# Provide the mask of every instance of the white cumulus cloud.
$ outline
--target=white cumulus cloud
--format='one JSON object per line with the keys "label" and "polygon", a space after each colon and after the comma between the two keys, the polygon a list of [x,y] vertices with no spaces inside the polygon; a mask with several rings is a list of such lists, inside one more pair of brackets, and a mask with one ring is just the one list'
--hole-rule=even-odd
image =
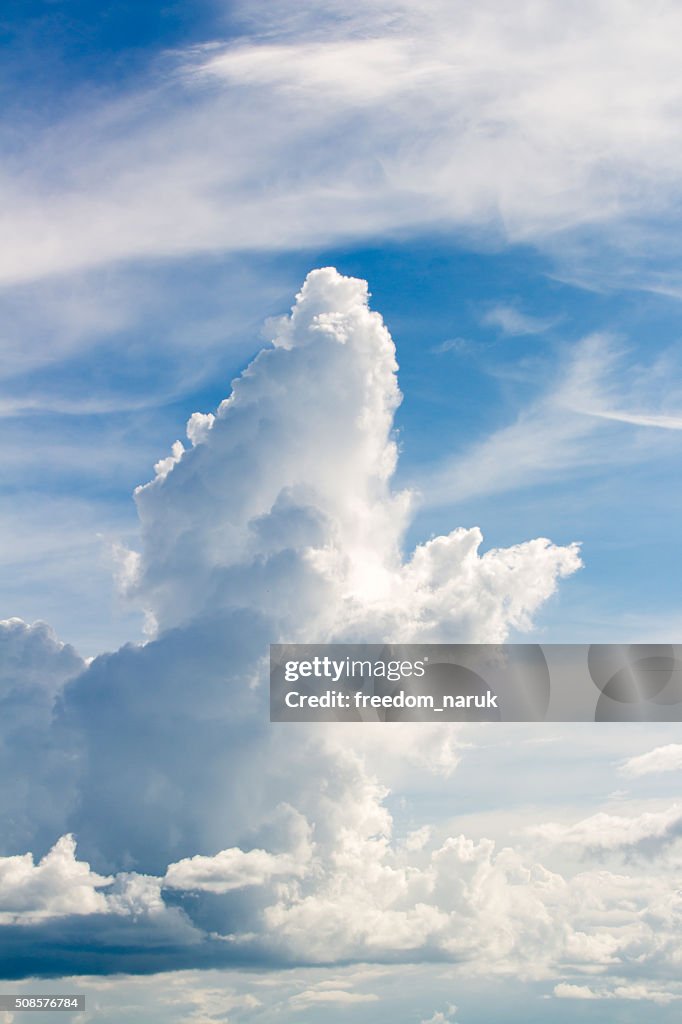
{"label": "white cumulus cloud", "polygon": [[554,843],[567,843],[591,849],[622,849],[668,842],[682,834],[682,805],[674,804],[663,811],[647,811],[635,816],[616,815],[600,812],[570,825],[549,823],[533,827],[531,834]]}
{"label": "white cumulus cloud", "polygon": [[[71,848],[62,857],[84,882],[92,907],[87,943],[100,949],[105,969],[121,969],[121,949],[144,948],[159,966],[229,962],[231,956],[308,962],[449,959],[479,973],[546,977],[562,962],[624,968],[633,962],[671,971],[681,915],[668,875],[622,874],[604,869],[573,872],[537,857],[529,834],[514,846],[421,819],[400,821],[399,783],[409,774],[440,790],[447,806],[467,744],[458,728],[416,725],[375,734],[369,726],[272,727],[268,721],[264,658],[270,641],[301,639],[497,640],[530,623],[534,611],[579,564],[578,550],[537,539],[480,555],[480,531],[458,529],[403,551],[412,497],[391,488],[398,453],[392,420],[400,399],[394,344],[380,316],[369,308],[366,283],[325,268],[309,274],[289,316],[277,322],[272,343],[243,372],[215,413],[191,417],[188,438],[135,495],[142,525],[139,557],[127,559],[128,587],[157,621],[152,640],[96,658],[86,667],[73,655],[63,684],[40,739],[41,758],[51,765],[48,794],[67,794],[32,814],[35,833],[77,834],[82,861]],[[655,811],[635,822],[600,818],[568,833],[587,845],[598,835],[612,836],[607,848],[667,836],[679,818]],[[32,879],[43,869],[22,852],[39,840],[29,837],[6,856]],[[26,913],[56,910],[51,898],[26,900]],[[33,755],[18,774],[30,784],[40,773]]]}
{"label": "white cumulus cloud", "polygon": [[457,1007],[453,1004],[449,1004],[444,1011],[435,1011],[433,1015],[427,1019],[423,1019],[419,1024],[448,1024],[448,1022],[454,1022],[455,1015],[457,1011]]}
{"label": "white cumulus cloud", "polygon": [[637,777],[653,774],[682,770],[682,744],[668,744],[629,759],[622,765],[620,770],[624,774]]}
{"label": "white cumulus cloud", "polygon": [[41,918],[71,914],[90,914],[107,911],[106,898],[99,890],[114,880],[91,871],[89,864],[76,860],[76,844],[73,835],[62,836],[51,850],[35,865],[31,854],[0,858],[0,920],[4,923],[20,918],[31,921]]}
{"label": "white cumulus cloud", "polygon": [[478,529],[459,529],[418,546],[406,560],[400,555],[410,510],[411,494],[393,492],[390,483],[398,459],[392,420],[400,399],[394,343],[379,314],[369,309],[367,284],[327,268],[309,273],[290,315],[278,323],[271,348],[262,352],[236,381],[214,418],[194,414],[187,428],[194,447],[187,450],[177,441],[170,456],[156,464],[156,479],[136,491],[143,540],[137,587],[162,629],[224,607],[256,608],[274,616],[287,637],[359,638],[435,641],[442,638],[492,641],[504,639],[510,627],[528,629],[534,612],[553,593],[557,580],[580,566],[576,545],[558,548],[544,538],[479,555],[482,536]]}

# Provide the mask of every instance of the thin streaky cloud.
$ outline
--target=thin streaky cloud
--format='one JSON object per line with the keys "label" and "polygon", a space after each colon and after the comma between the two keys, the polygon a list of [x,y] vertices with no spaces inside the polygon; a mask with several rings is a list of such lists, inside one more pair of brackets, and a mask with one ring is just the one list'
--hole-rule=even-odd
{"label": "thin streaky cloud", "polygon": [[661,1006],[666,1006],[682,997],[679,991],[673,991],[669,988],[664,988],[645,983],[628,982],[623,978],[621,984],[601,985],[597,988],[594,984],[588,985],[563,982],[556,985],[553,991],[554,996],[559,999],[582,1000],[604,1000],[609,999],[643,1001],[648,1001]]}
{"label": "thin streaky cloud", "polygon": [[614,432],[638,426],[679,429],[677,416],[613,414],[611,405],[631,402],[634,394],[654,394],[661,386],[661,368],[658,363],[649,368],[627,366],[626,353],[611,336],[595,333],[568,350],[549,385],[541,389],[537,397],[526,404],[513,422],[470,446],[464,453],[454,458],[447,458],[415,482],[425,504],[432,506],[543,484],[603,465],[631,464],[650,460],[657,455],[653,433],[650,445],[622,435],[619,444],[614,443]]}
{"label": "thin streaky cloud", "polygon": [[5,207],[0,279],[9,282],[61,275],[82,267],[201,253],[288,250],[309,245],[446,226],[483,231],[498,239],[541,244],[588,225],[604,232],[638,222],[650,224],[679,201],[682,164],[678,140],[682,79],[676,42],[682,30],[682,14],[675,4],[662,4],[653,40],[649,13],[635,5],[600,4],[587,26],[579,7],[524,3],[512,11],[500,0],[487,0],[483,7],[429,0],[417,13],[404,3],[394,3],[389,20],[371,2],[347,20],[341,4],[305,5],[297,37],[276,26],[207,50],[189,49],[161,79],[156,65],[125,98],[70,113],[61,122],[35,131],[23,152],[16,151],[0,185]]}
{"label": "thin streaky cloud", "polygon": [[589,415],[608,420],[640,426],[671,430],[682,430],[682,416],[639,413],[634,413],[618,410],[603,410],[584,408],[582,411]]}
{"label": "thin streaky cloud", "polygon": [[543,333],[550,329],[558,323],[558,317],[543,318],[527,314],[510,305],[496,305],[485,313],[480,320],[482,325],[496,328],[504,334],[513,337],[518,337]]}
{"label": "thin streaky cloud", "polygon": [[463,353],[470,349],[472,344],[469,340],[459,337],[455,337],[444,341],[434,346],[430,349],[431,353],[439,355],[449,352],[454,352]]}

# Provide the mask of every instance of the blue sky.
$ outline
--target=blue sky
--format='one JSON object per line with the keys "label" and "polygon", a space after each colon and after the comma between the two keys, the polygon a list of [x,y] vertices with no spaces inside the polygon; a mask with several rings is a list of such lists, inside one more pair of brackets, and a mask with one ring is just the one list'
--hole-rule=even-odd
{"label": "blue sky", "polygon": [[0,747],[0,941],[15,975],[73,974],[95,1002],[85,1020],[396,1020],[405,1024],[468,1024],[493,1018],[573,1020],[672,1020],[681,995],[678,974],[681,749],[673,726],[530,727],[412,726],[398,731],[269,726],[262,663],[268,642],[352,639],[595,642],[675,641],[682,614],[678,580],[682,400],[679,311],[682,300],[679,9],[602,0],[592,5],[427,2],[423,11],[401,0],[342,3],[46,3],[6,3],[0,22],[2,64],[0,313],[2,317],[0,508],[0,702],[4,710]]}

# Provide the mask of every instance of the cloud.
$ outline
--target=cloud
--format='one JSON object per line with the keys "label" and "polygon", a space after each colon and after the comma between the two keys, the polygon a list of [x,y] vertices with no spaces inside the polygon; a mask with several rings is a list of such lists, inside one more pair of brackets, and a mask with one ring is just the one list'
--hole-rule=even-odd
{"label": "cloud", "polygon": [[465,352],[471,347],[471,342],[464,338],[459,337],[448,339],[441,343],[431,348],[431,353],[440,355],[451,351],[458,352]]}
{"label": "cloud", "polygon": [[553,326],[557,321],[553,318],[542,318],[529,315],[524,313],[512,306],[506,305],[496,305],[486,312],[481,318],[481,323],[485,326],[490,326],[496,328],[506,335],[514,337],[543,333]]}
{"label": "cloud", "polygon": [[251,886],[262,886],[278,877],[296,878],[306,873],[312,853],[307,822],[294,812],[288,809],[295,820],[294,827],[299,832],[299,842],[286,854],[274,854],[262,849],[253,849],[245,852],[238,848],[222,850],[212,857],[198,856],[187,858],[168,867],[163,882],[164,888],[191,891],[203,891],[221,894]]}
{"label": "cloud", "polygon": [[399,555],[410,514],[410,494],[390,490],[398,453],[392,433],[393,415],[399,403],[394,344],[380,317],[367,307],[367,285],[328,268],[310,273],[288,318],[280,321],[271,349],[263,351],[233,385],[232,395],[221,404],[214,420],[191,418],[189,432],[196,443],[199,422],[202,440],[187,451],[176,441],[171,456],[157,463],[157,478],[135,492],[142,528],[142,546],[136,590],[163,629],[235,605],[278,617],[278,628],[293,638],[303,626],[306,636],[432,640],[460,635],[473,640],[502,639],[510,627],[529,628],[531,615],[554,591],[556,580],[580,566],[576,545],[560,549],[543,539],[478,555],[482,537],[478,529],[459,529],[418,546],[405,562]]}
{"label": "cloud", "polygon": [[674,771],[682,769],[682,744],[668,744],[629,759],[621,766],[620,771],[624,774],[635,777],[639,777],[655,773]]}
{"label": "cloud", "polygon": [[[565,352],[548,385],[544,379],[535,398],[528,402],[514,421],[475,442],[459,456],[448,458],[419,481],[425,505],[448,504],[480,496],[507,492],[593,472],[601,466],[645,464],[660,456],[660,437],[647,433],[652,427],[676,430],[682,398],[675,383],[679,376],[678,358],[668,351],[648,366],[632,363],[623,348],[609,335],[597,334],[586,337]],[[670,408],[670,412],[651,414],[645,408]]]}
{"label": "cloud", "polygon": [[682,998],[682,995],[664,988],[660,988],[644,983],[624,983],[611,988],[604,988],[596,989],[590,986],[567,983],[560,983],[555,986],[554,995],[558,998],[580,1000],[617,999],[642,1001],[650,1001],[661,1006],[668,1005],[672,1002]]}
{"label": "cloud", "polygon": [[[679,972],[680,907],[675,870],[570,872],[552,849],[540,864],[528,836],[515,848],[458,829],[417,827],[401,842],[407,811],[388,784],[404,751],[404,773],[452,776],[466,747],[450,727],[418,727],[378,737],[348,729],[274,730],[267,724],[262,652],[276,638],[499,639],[531,624],[533,614],[580,562],[577,551],[540,540],[480,555],[481,532],[459,529],[404,553],[411,499],[390,487],[397,453],[391,423],[398,399],[392,343],[359,286],[327,271],[309,278],[291,317],[275,328],[275,344],[251,364],[217,414],[195,413],[186,427],[191,449],[178,442],[137,496],[142,528],[140,551],[129,559],[128,588],[156,624],[153,639],[85,664],[56,640],[20,622],[10,628],[6,714],[0,727],[3,775],[2,838],[11,920],[0,937],[6,973],[168,969],[181,964],[288,963],[332,958],[445,959],[478,976],[555,976],[565,962],[674,980]],[[180,56],[184,74],[90,113],[75,113],[30,142],[45,171],[16,152],[1,185],[7,204],[5,281],[26,280],[148,257],[301,246],[445,223],[541,242],[578,224],[655,214],[679,193],[677,10],[664,4],[652,55],[640,12],[607,2],[590,14],[546,8],[430,4],[421,9],[370,2],[329,28],[308,9],[252,6],[253,17],[278,18],[249,39]],[[458,496],[512,487],[606,460],[617,425],[676,427],[676,408],[617,387],[588,344],[577,349],[570,389],[557,386],[442,484]],[[607,816],[605,853],[671,836],[677,824],[658,810],[630,819]],[[68,355],[77,336],[121,330],[120,306],[87,310],[75,296],[73,324],[65,314],[59,350]],[[419,814],[465,809],[469,787],[452,783],[419,805]],[[207,994],[181,1019],[207,1018],[255,1003]],[[623,980],[622,998],[666,997],[665,981],[645,985]],[[356,995],[338,984],[307,1001],[342,1006]],[[14,346],[11,366],[30,369],[45,356]],[[595,814],[571,840],[591,842],[603,823]],[[583,406],[593,356],[602,388]]]}
{"label": "cloud", "polygon": [[[521,626],[579,561],[576,549],[538,540],[479,556],[480,531],[458,529],[401,555],[411,497],[390,487],[397,459],[392,420],[399,401],[394,344],[379,315],[368,308],[367,284],[327,268],[310,273],[291,312],[275,326],[274,340],[241,375],[215,415],[195,414],[189,421],[190,448],[177,441],[170,457],[157,463],[155,479],[135,492],[141,524],[141,550],[127,559],[127,586],[157,624],[153,640],[96,658],[87,666],[39,629],[30,635],[48,647],[58,666],[47,677],[50,690],[44,731],[24,748],[24,762],[11,768],[26,786],[43,785],[45,807],[34,805],[22,839],[36,848],[67,832],[76,834],[85,860],[100,876],[114,879],[111,891],[93,887],[107,936],[145,906],[139,941],[146,947],[163,928],[194,946],[196,934],[187,909],[216,937],[197,956],[267,955],[317,957],[396,954],[433,942],[446,921],[441,910],[418,892],[426,883],[393,858],[386,788],[367,766],[383,750],[389,766],[398,759],[418,770],[449,774],[461,755],[454,732],[445,727],[399,730],[370,744],[363,733],[355,751],[339,730],[270,729],[262,674],[267,643],[278,639],[417,638],[502,639],[512,625]],[[366,914],[368,887],[376,884],[377,904]],[[27,627],[16,623],[8,635],[26,639]]]}
{"label": "cloud", "polygon": [[24,926],[52,918],[71,918],[82,915],[116,915],[138,917],[145,915],[174,914],[167,910],[161,895],[162,880],[132,872],[120,872],[115,876],[103,876],[92,871],[88,863],[77,858],[75,837],[69,833],[62,836],[36,865],[30,853],[18,856],[0,857],[0,925],[17,924]]}
{"label": "cloud", "polygon": [[457,1012],[457,1007],[453,1004],[449,1004],[444,1011],[436,1011],[429,1019],[422,1019],[421,1024],[447,1024],[447,1022],[454,1021],[455,1015]]}
{"label": "cloud", "polygon": [[[235,962],[283,964],[356,960],[387,962],[443,960],[466,964],[468,973],[545,978],[566,962],[585,969],[653,965],[665,971],[673,968],[681,908],[671,905],[665,879],[618,876],[602,870],[565,877],[528,859],[522,851],[458,835],[425,849],[403,848],[391,841],[391,818],[382,805],[385,793],[376,787],[357,808],[351,790],[344,792],[342,805],[317,806],[315,826],[319,837],[310,860],[292,880],[274,878],[270,871],[242,872],[240,901],[230,903],[234,891],[214,884],[222,859],[216,856],[208,886],[204,864],[184,878],[195,899],[202,890],[213,902],[182,901],[180,907],[168,905],[160,891],[164,880],[122,871],[113,879],[93,875],[87,864],[76,860],[73,839],[66,836],[36,868],[29,857],[7,859],[9,900],[24,937],[14,929],[0,929],[0,945],[14,942],[14,962],[21,960],[26,940],[36,943],[54,970],[66,944],[71,946],[71,970],[128,969],[140,955],[159,970],[189,963],[206,966]],[[366,1001],[347,992],[344,983],[330,981],[296,996],[296,1005]],[[80,930],[91,956],[83,958],[73,947],[74,915],[88,915],[93,924]],[[251,929],[220,933],[208,927],[210,921],[241,921]],[[35,930],[40,917],[61,919],[62,932]],[[18,895],[28,891],[23,917],[16,912]],[[24,887],[15,887],[18,867],[29,880]],[[61,870],[41,874],[56,857]],[[226,851],[229,862],[238,859],[240,851]],[[184,879],[179,875],[173,883],[180,894]],[[624,904],[632,911],[625,923]]]}
{"label": "cloud", "polygon": [[558,998],[582,1000],[592,1000],[601,998],[596,992],[588,986],[568,983],[559,983],[554,988],[554,995]]}
{"label": "cloud", "polygon": [[75,856],[76,844],[73,836],[67,835],[61,838],[36,866],[31,854],[0,858],[0,923],[10,923],[19,918],[26,921],[55,916],[98,913],[106,910],[106,898],[97,890],[113,881],[91,871],[87,863],[77,861]]}
{"label": "cloud", "polygon": [[362,993],[354,992],[343,989],[320,988],[306,990],[293,996],[290,1001],[292,1009],[297,1010],[304,1009],[312,1005],[325,1004],[332,1004],[340,1006],[346,1006],[359,1003],[376,1002],[379,998],[371,993]]}
{"label": "cloud", "polygon": [[532,834],[551,843],[572,844],[592,850],[640,848],[658,848],[682,835],[682,806],[674,804],[665,810],[648,812],[632,817],[599,813],[570,825],[551,823],[532,827]]}
{"label": "cloud", "polygon": [[594,410],[591,414],[605,419],[609,419],[618,422],[628,423],[638,426],[653,427],[668,430],[682,430],[682,416],[645,414],[614,410],[607,411],[603,410],[598,411]]}
{"label": "cloud", "polygon": [[[682,421],[679,411],[682,406],[682,391],[677,383],[678,377],[679,357],[674,350],[663,350],[647,367],[639,363],[627,365],[627,352],[619,349],[612,339],[597,336],[587,343],[590,358],[581,370],[576,365],[567,385],[560,391],[560,400],[564,406],[579,414],[585,414],[604,420],[636,426],[678,431]],[[597,373],[591,372],[590,359]]]}
{"label": "cloud", "polygon": [[[410,514],[410,495],[390,488],[397,457],[392,418],[400,400],[394,344],[379,315],[368,308],[367,284],[327,268],[310,273],[289,316],[275,324],[274,341],[243,373],[215,415],[195,413],[189,423],[190,449],[176,441],[171,456],[158,462],[155,479],[135,492],[141,523],[141,550],[126,559],[128,587],[157,625],[158,637],[144,647],[125,646],[116,654],[97,658],[61,698],[54,732],[55,756],[69,748],[68,769],[83,778],[73,829],[88,852],[115,870],[121,835],[130,840],[129,857],[151,857],[146,870],[156,872],[196,854],[199,820],[211,824],[203,837],[214,852],[230,848],[230,830],[216,823],[215,806],[254,808],[247,793],[256,788],[261,751],[255,734],[243,757],[253,757],[254,782],[242,781],[242,796],[213,779],[217,766],[231,764],[230,735],[237,740],[244,721],[258,720],[263,698],[258,687],[263,653],[275,638],[419,638],[503,639],[510,627],[529,625],[531,615],[553,591],[557,580],[580,565],[576,547],[557,548],[544,539],[479,555],[480,531],[459,529],[418,546],[406,560],[400,553]],[[404,743],[420,759],[449,772],[457,762],[451,734],[428,738]],[[146,753],[142,766],[123,758],[119,737],[138,738]],[[196,800],[197,774],[204,778],[203,800]],[[67,791],[64,775],[56,774],[53,788]],[[131,816],[131,798],[139,803],[139,814]],[[215,762],[200,769],[212,749]],[[143,856],[142,832],[150,846]]]}
{"label": "cloud", "polygon": [[[27,842],[35,840],[35,820],[39,819],[45,827],[42,839],[49,846],[61,832],[64,815],[72,794],[67,751],[51,749],[50,736],[55,703],[66,682],[84,670],[85,663],[71,646],[61,642],[47,624],[40,622],[29,625],[16,618],[0,621],[0,776],[9,782],[0,787],[0,813],[3,823],[3,851],[15,853],[26,849]],[[61,790],[54,792],[52,782],[56,772],[60,775],[63,783]]]}
{"label": "cloud", "polygon": [[28,695],[37,700],[42,700],[49,709],[55,695],[65,682],[81,672],[85,664],[73,647],[60,641],[50,627],[44,621],[29,625],[17,618],[6,620],[0,620],[0,699],[7,701]]}
{"label": "cloud", "polygon": [[[468,749],[462,730],[420,725],[376,733],[369,727],[273,727],[268,723],[264,657],[269,642],[281,639],[501,639],[512,626],[529,626],[532,614],[578,564],[578,551],[540,540],[479,555],[480,531],[459,529],[403,551],[411,513],[410,495],[392,488],[397,453],[392,420],[399,401],[394,345],[379,315],[369,310],[366,284],[326,269],[309,274],[290,315],[274,325],[273,342],[247,367],[215,414],[194,414],[188,426],[189,446],[178,442],[135,496],[141,523],[140,548],[127,559],[127,587],[156,625],[151,640],[84,663],[45,630],[15,622],[4,630],[14,657],[8,693],[33,693],[41,730],[15,747],[9,770],[19,792],[44,793],[14,835],[4,829],[6,871],[22,874],[23,908],[7,902],[11,922],[0,928],[0,952],[12,976],[63,971],[167,970],[192,965],[450,961],[472,974],[554,978],[563,963],[672,973],[681,911],[670,872],[571,871],[556,862],[555,842],[539,860],[530,833],[512,847],[449,825],[399,820],[406,776],[444,788]],[[549,835],[565,846],[602,843],[603,854],[669,840],[680,816],[655,810],[630,819],[599,815]],[[365,1005],[339,983],[299,993],[299,1006]],[[42,860],[23,851],[48,848],[65,835]]]}
{"label": "cloud", "polygon": [[[400,399],[393,342],[379,315],[368,307],[366,284],[326,268],[309,274],[290,315],[276,325],[272,344],[247,367],[215,414],[190,418],[190,447],[180,446],[135,495],[141,523],[140,550],[129,562],[128,588],[156,621],[156,634],[144,645],[129,644],[84,666],[75,656],[49,685],[49,722],[12,772],[19,785],[43,785],[46,796],[27,821],[20,861],[31,880],[42,867],[23,853],[71,833],[78,837],[80,860],[70,847],[69,871],[91,880],[89,897],[100,909],[0,928],[0,945],[14,975],[60,970],[68,955],[72,971],[161,970],[193,965],[435,960],[466,964],[471,973],[553,977],[557,964],[648,965],[669,972],[682,912],[671,894],[671,877],[593,870],[576,873],[537,859],[528,835],[513,847],[448,826],[443,830],[401,820],[399,793],[390,794],[390,781],[421,774],[431,784],[453,772],[466,747],[460,730],[420,725],[373,734],[371,727],[270,726],[264,682],[267,644],[276,640],[387,639],[499,640],[515,625],[525,626],[560,578],[578,568],[578,551],[540,540],[479,555],[480,531],[459,529],[404,552],[404,535],[410,520],[410,496],[391,487],[397,458],[392,419]],[[664,837],[675,823],[652,812],[638,823],[607,822],[618,842]],[[448,807],[452,784],[439,781]],[[58,664],[62,647],[51,641]],[[623,924],[624,900],[632,911]]]}
{"label": "cloud", "polygon": [[654,222],[679,200],[680,156],[676,143],[682,83],[674,42],[680,31],[680,11],[674,3],[661,4],[654,28],[642,9],[606,1],[592,8],[524,3],[512,11],[500,0],[488,0],[482,7],[431,0],[417,12],[402,0],[369,3],[351,14],[340,3],[303,5],[295,21],[281,4],[245,14],[249,34],[189,49],[151,68],[137,88],[69,113],[59,122],[35,129],[23,150],[16,146],[2,180],[7,246],[0,277],[16,281],[133,259],[231,251],[296,248],[446,225],[489,232],[515,241],[542,241],[585,225]]}
{"label": "cloud", "polygon": [[[208,971],[188,970],[143,976],[119,975],[110,979],[83,975],[60,979],[64,988],[70,983],[71,989],[85,994],[90,1014],[104,1015],[107,1020],[143,1020],[148,1024],[186,1024],[224,1024],[225,1020],[258,1019],[269,1016],[287,1019],[316,1021],[329,1018],[366,1024],[376,1018],[378,1010],[414,1023],[420,1019],[424,998],[437,1000],[443,988],[447,994],[447,981],[441,981],[442,968],[401,966],[396,969],[365,967],[308,968],[256,971],[235,967]],[[13,992],[36,995],[54,991],[55,981],[32,978],[25,982],[13,982]],[[300,993],[345,992],[359,998],[341,1001],[309,1002],[298,1006],[293,1001]]]}
{"label": "cloud", "polygon": [[[35,461],[42,456],[53,472],[56,459],[55,421],[59,426],[63,447],[77,435],[78,417],[90,417],[89,430],[102,439],[116,428],[127,441],[142,424],[152,451],[163,434],[151,438],[144,410],[165,408],[205,385],[234,360],[239,365],[255,351],[250,339],[265,315],[278,307],[294,286],[298,271],[270,260],[264,273],[263,261],[226,256],[218,260],[204,260],[190,267],[170,261],[148,265],[100,266],[0,289],[0,317],[7,325],[3,338],[3,362],[0,371],[0,417],[8,421],[4,429],[13,431],[12,455],[21,447],[23,456]],[[44,416],[51,420],[37,452],[22,443],[28,421],[33,447]],[[49,461],[42,450],[49,445],[51,449]],[[137,472],[128,458],[127,469]],[[146,359],[139,357],[143,345]]]}

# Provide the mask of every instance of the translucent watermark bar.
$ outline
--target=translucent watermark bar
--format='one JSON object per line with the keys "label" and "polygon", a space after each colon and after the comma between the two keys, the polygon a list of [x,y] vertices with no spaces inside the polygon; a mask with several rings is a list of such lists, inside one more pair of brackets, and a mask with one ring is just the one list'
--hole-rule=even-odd
{"label": "translucent watermark bar", "polygon": [[682,645],[474,644],[277,644],[270,647],[270,716],[272,722],[305,722],[484,721],[489,722],[682,721]]}

